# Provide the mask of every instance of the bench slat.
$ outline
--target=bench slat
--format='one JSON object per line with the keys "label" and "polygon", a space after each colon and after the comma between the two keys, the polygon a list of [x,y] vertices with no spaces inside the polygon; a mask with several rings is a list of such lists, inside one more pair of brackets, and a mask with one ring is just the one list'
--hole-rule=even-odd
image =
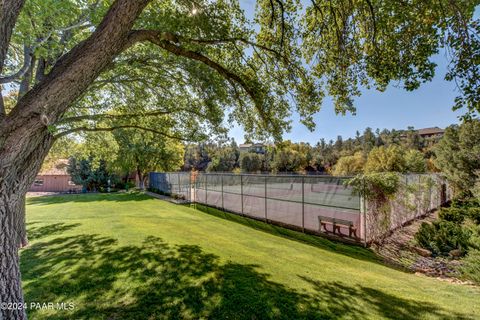
{"label": "bench slat", "polygon": [[328,222],[333,224],[334,223],[336,224],[348,226],[348,227],[353,226],[353,222],[352,221],[340,219],[328,217],[318,216],[320,222]]}

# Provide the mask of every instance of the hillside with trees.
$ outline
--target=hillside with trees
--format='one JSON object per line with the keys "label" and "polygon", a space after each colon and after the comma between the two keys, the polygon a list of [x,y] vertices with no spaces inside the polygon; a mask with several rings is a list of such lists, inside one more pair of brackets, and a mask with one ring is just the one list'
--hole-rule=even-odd
{"label": "hillside with trees", "polygon": [[363,133],[357,132],[356,137],[345,139],[341,136],[329,141],[321,139],[315,144],[300,142],[296,143],[288,140],[276,144],[270,143],[265,143],[265,151],[260,153],[249,150],[241,150],[238,144],[232,139],[221,141],[186,145],[185,152],[183,170],[187,172],[191,170],[217,172],[239,172],[306,173],[329,174],[340,176],[353,175],[364,172],[379,172],[388,171],[421,173],[439,171],[435,165],[435,157],[434,148],[441,136],[429,137],[423,137],[412,126],[405,130],[395,130],[366,128]]}

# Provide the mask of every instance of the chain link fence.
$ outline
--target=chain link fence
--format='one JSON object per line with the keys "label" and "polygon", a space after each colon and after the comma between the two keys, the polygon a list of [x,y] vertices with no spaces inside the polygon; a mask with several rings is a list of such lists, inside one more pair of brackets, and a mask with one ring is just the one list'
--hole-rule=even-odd
{"label": "chain link fence", "polygon": [[451,193],[446,181],[437,174],[419,174],[399,175],[400,185],[396,193],[380,206],[376,203],[367,200],[346,183],[349,177],[250,174],[216,173],[192,173],[186,172],[156,173],[152,172],[149,176],[149,187],[151,191],[176,197],[180,196],[192,203],[196,203],[294,229],[312,233],[332,234],[358,242],[368,242],[377,241],[395,229],[439,207],[451,198]]}
{"label": "chain link fence", "polygon": [[370,200],[365,200],[366,224],[366,241],[369,242],[381,240],[392,231],[401,227],[411,221],[419,218],[440,207],[448,201],[452,199],[453,193],[451,188],[445,178],[437,174],[406,174],[404,175],[399,175],[399,186],[395,194],[382,203],[378,203]]}
{"label": "chain link fence", "polygon": [[192,203],[192,192],[191,177],[190,172],[169,172],[165,173],[151,172],[149,175],[149,187],[150,191],[169,196],[177,198],[186,200]]}
{"label": "chain link fence", "polygon": [[199,173],[196,177],[194,183],[194,202],[203,204],[220,209],[296,229],[312,232],[327,232],[339,235],[350,235],[357,240],[361,239],[363,233],[361,207],[361,199],[359,195],[353,193],[353,189],[345,184],[346,178],[340,178],[328,176],[309,176],[287,175],[276,176],[272,175],[211,173]]}

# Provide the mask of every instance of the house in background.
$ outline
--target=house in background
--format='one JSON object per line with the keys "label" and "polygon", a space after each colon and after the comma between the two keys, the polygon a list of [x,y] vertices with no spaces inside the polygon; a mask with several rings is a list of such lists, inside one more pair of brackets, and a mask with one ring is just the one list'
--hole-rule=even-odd
{"label": "house in background", "polygon": [[417,130],[418,135],[419,135],[424,138],[431,138],[440,139],[444,134],[445,130],[438,127],[431,127],[429,128],[425,128]]}
{"label": "house in background", "polygon": [[426,141],[432,143],[437,143],[443,136],[445,132],[445,130],[438,127],[434,127],[424,128],[416,130],[412,129],[414,128],[410,126],[408,130],[402,130],[400,136],[401,140],[407,138],[407,133],[412,131],[417,135],[422,138]]}
{"label": "house in background", "polygon": [[243,144],[240,144],[239,147],[240,152],[250,152],[260,154],[265,154],[267,145],[266,145],[262,143],[247,143]]}
{"label": "house in background", "polygon": [[30,186],[29,192],[79,192],[83,189],[81,185],[77,185],[72,181],[71,176],[67,173],[68,159],[61,159],[56,161],[53,166],[49,169],[42,171],[36,176],[34,183]]}

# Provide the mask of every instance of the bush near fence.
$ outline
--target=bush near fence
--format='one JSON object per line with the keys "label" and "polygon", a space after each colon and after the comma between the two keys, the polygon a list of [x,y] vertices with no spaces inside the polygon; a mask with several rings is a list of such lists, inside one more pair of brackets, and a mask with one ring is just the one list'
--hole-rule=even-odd
{"label": "bush near fence", "polygon": [[351,180],[348,184],[355,185],[355,191],[360,194],[364,200],[366,216],[366,242],[381,241],[394,230],[404,225],[413,220],[417,219],[438,208],[451,199],[452,193],[445,178],[437,174],[402,174],[390,172],[388,173],[376,173],[360,175]]}
{"label": "bush near fence", "polygon": [[[334,234],[333,224],[320,225],[320,220],[351,221],[356,232],[356,237],[352,235],[353,240],[364,243],[381,240],[393,230],[439,207],[451,197],[446,181],[437,174],[415,174],[403,175],[395,173],[386,173],[396,180],[394,189],[378,198],[378,192],[388,189],[388,184],[381,187],[371,183],[371,177],[359,176],[352,179],[347,177],[245,174],[189,172],[157,173],[150,173],[149,186],[151,190],[168,195],[180,195],[192,203],[199,203],[227,211],[309,232]],[[349,239],[349,226],[341,225],[336,231],[336,235]],[[377,193],[376,198],[370,195]],[[356,184],[352,183],[356,179]]]}

